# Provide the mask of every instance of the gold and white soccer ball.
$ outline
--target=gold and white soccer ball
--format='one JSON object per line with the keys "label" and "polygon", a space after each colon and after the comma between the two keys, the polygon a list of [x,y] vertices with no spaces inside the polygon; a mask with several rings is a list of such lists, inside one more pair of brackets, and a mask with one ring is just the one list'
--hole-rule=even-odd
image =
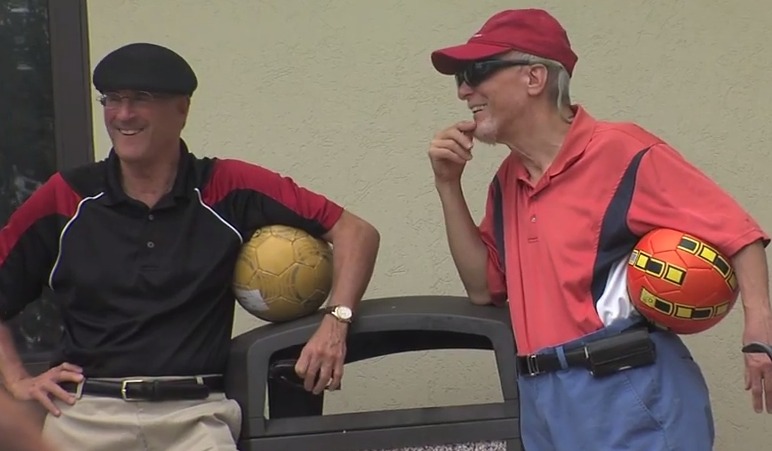
{"label": "gold and white soccer ball", "polygon": [[271,225],[259,229],[243,244],[235,266],[232,288],[239,304],[252,315],[269,322],[284,322],[304,317],[318,310],[326,301],[332,287],[332,249],[329,243],[302,230],[284,225]]}

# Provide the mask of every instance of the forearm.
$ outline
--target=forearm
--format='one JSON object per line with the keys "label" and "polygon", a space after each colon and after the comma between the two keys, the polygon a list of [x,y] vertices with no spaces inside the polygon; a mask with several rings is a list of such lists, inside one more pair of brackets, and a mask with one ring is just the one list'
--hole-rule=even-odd
{"label": "forearm", "polygon": [[487,271],[488,251],[480,236],[479,232],[466,203],[460,183],[445,185],[436,185],[442,206],[447,238],[451,255],[460,278],[471,301],[478,304],[486,304],[491,302],[487,279]]}
{"label": "forearm", "polygon": [[354,310],[363,297],[372,277],[379,247],[380,239],[378,231],[368,223],[357,218],[347,220],[348,224],[344,224],[344,230],[336,231],[338,238],[333,241],[333,281],[330,296],[330,305],[344,305]]}
{"label": "forearm", "polygon": [[48,443],[44,443],[34,413],[29,409],[15,401],[10,397],[0,391],[0,437],[2,437],[3,444],[1,449],[7,451],[29,451],[27,450],[43,451],[52,450]]}
{"label": "forearm", "polygon": [[6,386],[29,376],[22,363],[16,350],[14,341],[10,329],[0,321],[0,376],[2,376],[2,383]]}
{"label": "forearm", "polygon": [[768,270],[767,260],[764,248],[759,240],[743,248],[733,256],[732,262],[738,281],[744,311],[746,319],[756,316],[770,314],[770,308]]}

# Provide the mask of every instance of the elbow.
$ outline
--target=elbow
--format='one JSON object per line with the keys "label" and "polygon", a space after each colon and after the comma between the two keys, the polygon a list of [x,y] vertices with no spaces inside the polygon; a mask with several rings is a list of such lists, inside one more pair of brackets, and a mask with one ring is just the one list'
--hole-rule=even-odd
{"label": "elbow", "polygon": [[499,307],[507,305],[507,293],[490,292],[488,288],[475,292],[467,290],[468,297],[471,303],[477,305],[491,305]]}
{"label": "elbow", "polygon": [[467,295],[471,303],[477,305],[489,305],[493,303],[493,301],[489,293],[486,291],[477,292],[467,291]]}
{"label": "elbow", "polygon": [[381,237],[380,233],[375,226],[362,219],[358,218],[356,226],[356,234],[359,238],[360,243],[364,245],[364,247],[368,249],[371,254],[376,255],[380,249]]}
{"label": "elbow", "polygon": [[323,238],[335,246],[344,242],[353,244],[362,251],[366,250],[366,252],[374,255],[379,251],[381,237],[379,231],[371,224],[365,220],[349,212],[344,212],[343,216]]}
{"label": "elbow", "polygon": [[380,233],[375,226],[366,221],[362,220],[362,232],[364,236],[366,241],[372,245],[376,250],[380,247],[381,238]]}

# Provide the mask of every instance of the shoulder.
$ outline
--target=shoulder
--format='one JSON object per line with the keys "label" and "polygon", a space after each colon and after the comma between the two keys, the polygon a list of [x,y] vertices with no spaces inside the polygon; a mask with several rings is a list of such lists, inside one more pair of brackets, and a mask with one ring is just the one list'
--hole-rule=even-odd
{"label": "shoulder", "polygon": [[96,162],[87,164],[64,170],[58,173],[58,179],[59,189],[63,191],[72,191],[82,198],[90,197],[98,195],[105,191],[106,179],[106,160]]}
{"label": "shoulder", "polygon": [[663,139],[645,128],[633,122],[598,121],[586,149],[585,155],[588,164],[596,170],[607,174],[612,173],[635,173],[639,171],[641,166],[653,151],[659,151],[666,148],[673,152],[676,152],[667,145]]}
{"label": "shoulder", "polygon": [[224,179],[234,183],[243,183],[252,179],[258,176],[279,176],[277,173],[257,164],[237,159],[217,158],[207,159],[211,168],[213,178]]}
{"label": "shoulder", "polygon": [[63,172],[55,172],[35,190],[14,211],[13,220],[29,225],[41,219],[53,216],[58,216],[73,217],[83,196],[74,189],[65,178]]}
{"label": "shoulder", "polygon": [[293,179],[254,163],[236,159],[211,158],[204,164],[203,160],[199,160],[199,164],[205,165],[205,181],[203,185],[203,195],[208,201],[215,202],[245,192],[254,195],[271,197],[275,199],[282,198],[293,192],[298,188]]}
{"label": "shoulder", "polygon": [[588,148],[592,150],[605,149],[614,149],[629,153],[636,153],[640,151],[663,143],[663,139],[634,122],[627,122],[598,121]]}
{"label": "shoulder", "polygon": [[205,160],[199,160],[200,164],[207,166],[206,173],[207,187],[220,190],[251,190],[267,193],[279,188],[281,184],[293,183],[292,179],[277,172],[257,164],[237,159],[217,158],[212,158]]}

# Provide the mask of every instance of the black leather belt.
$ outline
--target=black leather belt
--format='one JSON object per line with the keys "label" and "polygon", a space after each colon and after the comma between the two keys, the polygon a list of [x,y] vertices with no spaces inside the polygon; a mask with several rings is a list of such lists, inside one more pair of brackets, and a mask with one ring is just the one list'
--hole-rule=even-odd
{"label": "black leather belt", "polygon": [[[160,401],[206,399],[211,392],[224,392],[224,378],[220,375],[197,378],[193,377],[181,379],[166,380],[150,379],[128,379],[116,381],[110,381],[91,379],[85,379],[80,390],[81,394],[118,398],[127,401]],[[69,393],[78,393],[78,383],[67,382],[59,384]]]}
{"label": "black leather belt", "polygon": [[[557,371],[562,368],[559,358],[556,354],[533,354],[525,356],[518,356],[516,360],[518,372],[520,374],[531,376]],[[584,347],[564,353],[566,361],[568,367],[576,367],[589,368],[589,360]]]}
{"label": "black leather belt", "polygon": [[[655,355],[654,345],[648,335],[662,330],[646,322],[629,328],[618,334],[595,340],[584,345],[564,352],[566,367],[581,368],[589,370],[594,374],[606,374],[624,369],[652,363]],[[557,371],[563,368],[561,362],[556,353],[544,353],[516,357],[518,373],[523,375],[532,376]]]}

